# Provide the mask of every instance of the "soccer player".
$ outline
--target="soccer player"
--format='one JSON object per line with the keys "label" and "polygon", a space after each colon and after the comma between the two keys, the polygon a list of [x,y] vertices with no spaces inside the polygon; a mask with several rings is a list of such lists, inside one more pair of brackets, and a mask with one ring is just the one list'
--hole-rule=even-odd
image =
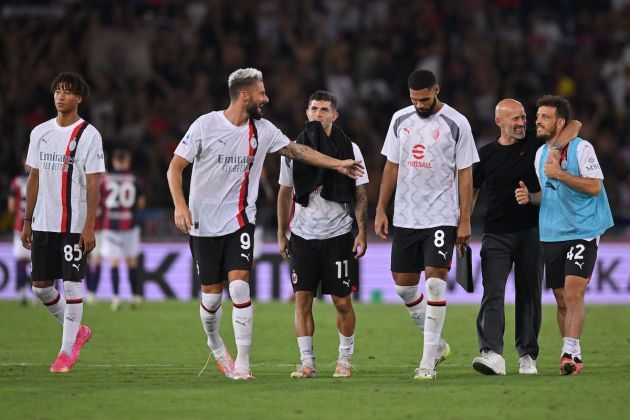
{"label": "soccer player", "polygon": [[10,191],[7,202],[8,212],[14,214],[14,221],[13,254],[16,260],[16,289],[20,297],[22,304],[26,305],[28,301],[27,294],[27,285],[30,280],[28,269],[28,265],[30,261],[30,252],[22,246],[21,233],[24,223],[26,203],[26,186],[28,177],[28,173],[25,167],[23,172],[12,179]]}
{"label": "soccer player", "polygon": [[[195,267],[201,283],[201,299],[200,314],[203,326],[208,338],[208,344],[221,372],[226,376],[238,380],[252,380],[249,359],[252,332],[253,310],[248,282],[253,253],[253,237],[259,182],[266,153],[279,152],[284,156],[334,170],[355,179],[363,174],[363,164],[352,159],[338,160],[319,153],[308,147],[292,142],[268,120],[262,119],[262,109],[269,99],[266,94],[261,71],[248,68],[235,70],[228,78],[230,104],[227,109],[202,115],[191,126],[177,147],[167,173],[169,186],[175,206],[174,221],[179,229],[190,236],[190,245]],[[233,362],[219,334],[221,314],[222,282],[227,279],[229,283],[229,293],[233,303],[232,319],[238,354]],[[182,188],[182,170],[193,162],[189,201],[187,205]]]}
{"label": "soccer player", "polygon": [[[558,136],[570,119],[570,106],[568,101],[560,96],[546,95],[537,101],[536,136],[547,142],[538,149],[535,159],[535,168],[542,192],[530,193],[528,188],[523,182],[514,192],[518,203],[524,205],[530,202],[540,204],[539,224],[545,268],[547,288],[552,288],[557,304],[557,321],[563,340],[560,364],[560,375],[580,374],[583,367],[580,343],[580,337],[585,316],[584,305],[584,295],[594,268],[600,236],[614,224],[603,182],[604,177],[592,144],[577,136],[564,147],[557,143]],[[557,150],[559,155],[551,152]]]}
{"label": "soccer player", "polygon": [[[302,364],[291,374],[291,378],[311,378],[317,375],[313,347],[314,321],[312,311],[312,304],[318,285],[322,283],[322,293],[331,295],[337,314],[337,325],[339,332],[339,356],[333,377],[351,377],[350,360],[354,350],[355,314],[350,295],[357,285],[358,259],[365,254],[367,243],[366,236],[367,194],[365,184],[369,182],[367,172],[355,181],[329,170],[324,170],[282,157],[279,181],[280,187],[278,198],[278,244],[282,257],[290,263],[292,284],[295,296],[295,325]],[[325,154],[342,159],[348,158],[362,161],[363,157],[359,149],[334,122],[338,116],[336,98],[328,91],[317,91],[310,96],[306,114],[309,121],[305,130],[296,138],[298,143],[308,145]],[[355,239],[351,231],[352,219],[350,213],[350,203],[354,201],[354,211],[359,233]],[[290,226],[291,234],[289,243],[287,236],[293,197],[295,197],[295,211]]]}
{"label": "soccer player", "polygon": [[110,308],[115,311],[119,309],[120,304],[119,293],[119,265],[121,260],[125,260],[128,272],[128,277],[131,287],[133,308],[141,303],[141,286],[138,280],[137,270],[140,241],[140,227],[138,223],[137,211],[145,207],[146,201],[138,178],[131,172],[132,156],[130,151],[125,149],[115,149],[112,153],[112,170],[105,175],[101,184],[101,189],[103,197],[103,235],[102,256],[107,259],[110,269],[114,296]]}
{"label": "soccer player", "polygon": [[[73,73],[66,72],[58,75],[52,83],[51,88],[57,113],[56,117],[35,127],[31,133],[26,163],[30,169],[27,185],[24,224],[21,237],[24,247],[31,250],[33,292],[40,299],[47,309],[63,326],[62,348],[49,371],[56,373],[69,372],[78,359],[82,347],[90,338],[92,333],[89,327],[81,325],[83,311],[82,294],[82,282],[86,268],[86,255],[95,247],[94,221],[99,199],[99,186],[100,174],[105,171],[102,140],[98,131],[78,115],[78,106],[89,94],[89,87],[82,77]],[[53,287],[54,279],[63,279],[65,299]]]}
{"label": "soccer player", "polygon": [[[505,288],[510,269],[514,266],[515,300],[515,342],[519,357],[519,374],[537,374],[536,361],[539,352],[538,339],[541,323],[541,288],[543,264],[538,227],[538,207],[533,205],[519,206],[513,198],[514,190],[522,180],[533,191],[540,191],[533,164],[536,152],[541,143],[532,135],[528,135],[526,115],[522,103],[508,98],[499,101],[495,109],[495,121],[500,130],[500,135],[496,141],[486,145],[479,150],[480,160],[473,170],[473,209],[481,187],[485,185],[488,195],[481,251],[481,264],[483,280],[483,296],[477,319],[477,332],[480,351],[480,356],[474,358],[472,365],[475,370],[486,375],[506,375],[506,369],[503,354],[503,338],[505,326],[504,310]],[[582,123],[571,121],[559,137],[559,142],[566,144],[578,134]]]}
{"label": "soccer player", "polygon": [[[469,121],[453,108],[438,99],[440,88],[433,73],[427,70],[416,70],[409,76],[408,85],[412,105],[397,111],[393,116],[382,150],[387,159],[383,173],[375,221],[375,233],[384,240],[389,232],[386,212],[395,188],[393,243],[391,253],[391,269],[398,293],[418,328],[424,332],[424,347],[421,361],[414,378],[420,380],[435,379],[437,365],[450,355],[450,347],[441,337],[446,308],[446,281],[454,246],[466,243],[471,235],[470,214],[472,198],[472,164],[479,160]],[[426,302],[418,286],[421,271],[425,272]]]}

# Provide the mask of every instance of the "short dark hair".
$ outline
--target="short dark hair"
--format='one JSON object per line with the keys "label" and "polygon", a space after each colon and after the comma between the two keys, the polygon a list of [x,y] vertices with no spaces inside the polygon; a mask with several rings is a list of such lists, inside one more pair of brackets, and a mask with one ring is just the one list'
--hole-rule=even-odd
{"label": "short dark hair", "polygon": [[331,92],[323,90],[319,90],[310,95],[308,103],[310,107],[311,102],[315,100],[320,101],[330,101],[332,110],[337,110],[337,99]]}
{"label": "short dark hair", "polygon": [[126,148],[116,148],[112,153],[112,160],[119,161],[121,161],[127,158],[131,158],[132,154],[130,150]]}
{"label": "short dark hair", "polygon": [[420,90],[428,88],[431,88],[437,84],[437,80],[435,75],[431,71],[424,69],[419,69],[412,72],[408,79],[408,88],[412,90]]}
{"label": "short dark hair", "polygon": [[537,108],[544,106],[554,107],[559,118],[564,118],[567,124],[570,120],[571,112],[571,108],[568,100],[561,96],[555,95],[544,95],[543,97],[539,98],[536,104]]}
{"label": "short dark hair", "polygon": [[66,90],[71,92],[76,95],[82,97],[80,98],[87,99],[90,95],[90,90],[89,86],[83,78],[79,75],[75,73],[69,72],[62,72],[56,76],[51,85],[51,93],[53,93],[60,87]]}

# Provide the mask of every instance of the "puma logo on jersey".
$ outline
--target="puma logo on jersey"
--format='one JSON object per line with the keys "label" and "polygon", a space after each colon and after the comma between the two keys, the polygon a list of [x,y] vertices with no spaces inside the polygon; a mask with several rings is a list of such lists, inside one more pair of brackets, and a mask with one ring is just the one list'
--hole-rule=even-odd
{"label": "puma logo on jersey", "polygon": [[574,261],[576,265],[578,265],[580,268],[581,270],[583,267],[584,262],[581,262],[581,263],[577,261]]}
{"label": "puma logo on jersey", "polygon": [[217,141],[222,144],[225,145],[226,145],[226,140],[220,139],[217,140]]}
{"label": "puma logo on jersey", "polygon": [[403,131],[408,134],[410,133],[410,129],[406,127],[402,129],[404,130]]}
{"label": "puma logo on jersey", "polygon": [[351,280],[349,279],[345,281],[342,281],[342,284],[346,285],[346,287],[350,287],[350,284]]}
{"label": "puma logo on jersey", "polygon": [[249,263],[250,260],[250,254],[241,253],[241,256],[245,258]]}
{"label": "puma logo on jersey", "polygon": [[447,255],[447,253],[442,251],[439,251],[438,249],[438,253],[443,256],[446,261]]}
{"label": "puma logo on jersey", "polygon": [[42,138],[41,141],[46,144],[47,144],[49,139],[45,138]]}
{"label": "puma logo on jersey", "polygon": [[80,270],[80,264],[78,265],[73,263],[72,266],[73,267],[77,270],[78,273]]}

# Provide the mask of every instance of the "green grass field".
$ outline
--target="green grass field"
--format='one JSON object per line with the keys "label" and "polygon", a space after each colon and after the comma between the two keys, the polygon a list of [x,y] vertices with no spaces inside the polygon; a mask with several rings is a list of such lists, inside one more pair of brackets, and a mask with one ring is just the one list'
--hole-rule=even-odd
{"label": "green grass field", "polygon": [[[332,378],[338,343],[333,307],[325,302],[315,306],[316,325],[315,348],[320,376],[314,379],[292,380],[289,375],[299,358],[293,327],[292,305],[279,303],[256,304],[252,360],[255,382],[236,382],[220,376],[213,362],[198,379],[208,353],[196,303],[167,302],[146,304],[139,310],[133,311],[127,307],[114,314],[105,302],[85,308],[84,322],[93,328],[94,336],[84,349],[80,361],[69,375],[53,375],[47,371],[60,347],[61,328],[42,307],[22,307],[16,302],[1,301],[0,308],[2,314],[0,350],[0,417],[8,419],[37,418],[298,418],[338,418],[349,419],[384,418],[418,418],[436,415],[445,418],[627,418],[624,402],[628,395],[630,373],[629,336],[630,306],[589,306],[582,342],[585,371],[578,376],[562,377],[557,373],[561,341],[557,331],[554,306],[545,307],[537,378],[518,375],[518,358],[513,348],[513,308],[508,308],[506,342],[507,377],[488,377],[477,374],[469,367],[477,349],[475,328],[476,306],[452,306],[448,307],[444,335],[454,351],[453,357],[439,367],[437,380],[427,383],[412,380],[421,353],[421,338],[402,305],[356,304],[357,320],[354,377],[344,380]],[[233,354],[234,348],[229,305],[225,305],[222,335]]]}

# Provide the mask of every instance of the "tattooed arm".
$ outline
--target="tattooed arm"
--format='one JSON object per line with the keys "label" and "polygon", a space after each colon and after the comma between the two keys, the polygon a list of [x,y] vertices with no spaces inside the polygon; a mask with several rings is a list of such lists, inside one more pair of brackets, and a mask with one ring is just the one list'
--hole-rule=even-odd
{"label": "tattooed arm", "polygon": [[367,247],[366,231],[367,209],[368,205],[367,192],[365,185],[356,186],[355,199],[355,216],[359,231],[354,243],[353,250],[356,254],[354,259],[359,259],[365,254]]}
{"label": "tattooed arm", "polygon": [[353,179],[357,179],[364,174],[364,168],[361,162],[350,159],[344,160],[339,160],[322,154],[307,146],[291,142],[288,145],[279,150],[280,154],[290,159],[301,161],[310,165],[334,170]]}

